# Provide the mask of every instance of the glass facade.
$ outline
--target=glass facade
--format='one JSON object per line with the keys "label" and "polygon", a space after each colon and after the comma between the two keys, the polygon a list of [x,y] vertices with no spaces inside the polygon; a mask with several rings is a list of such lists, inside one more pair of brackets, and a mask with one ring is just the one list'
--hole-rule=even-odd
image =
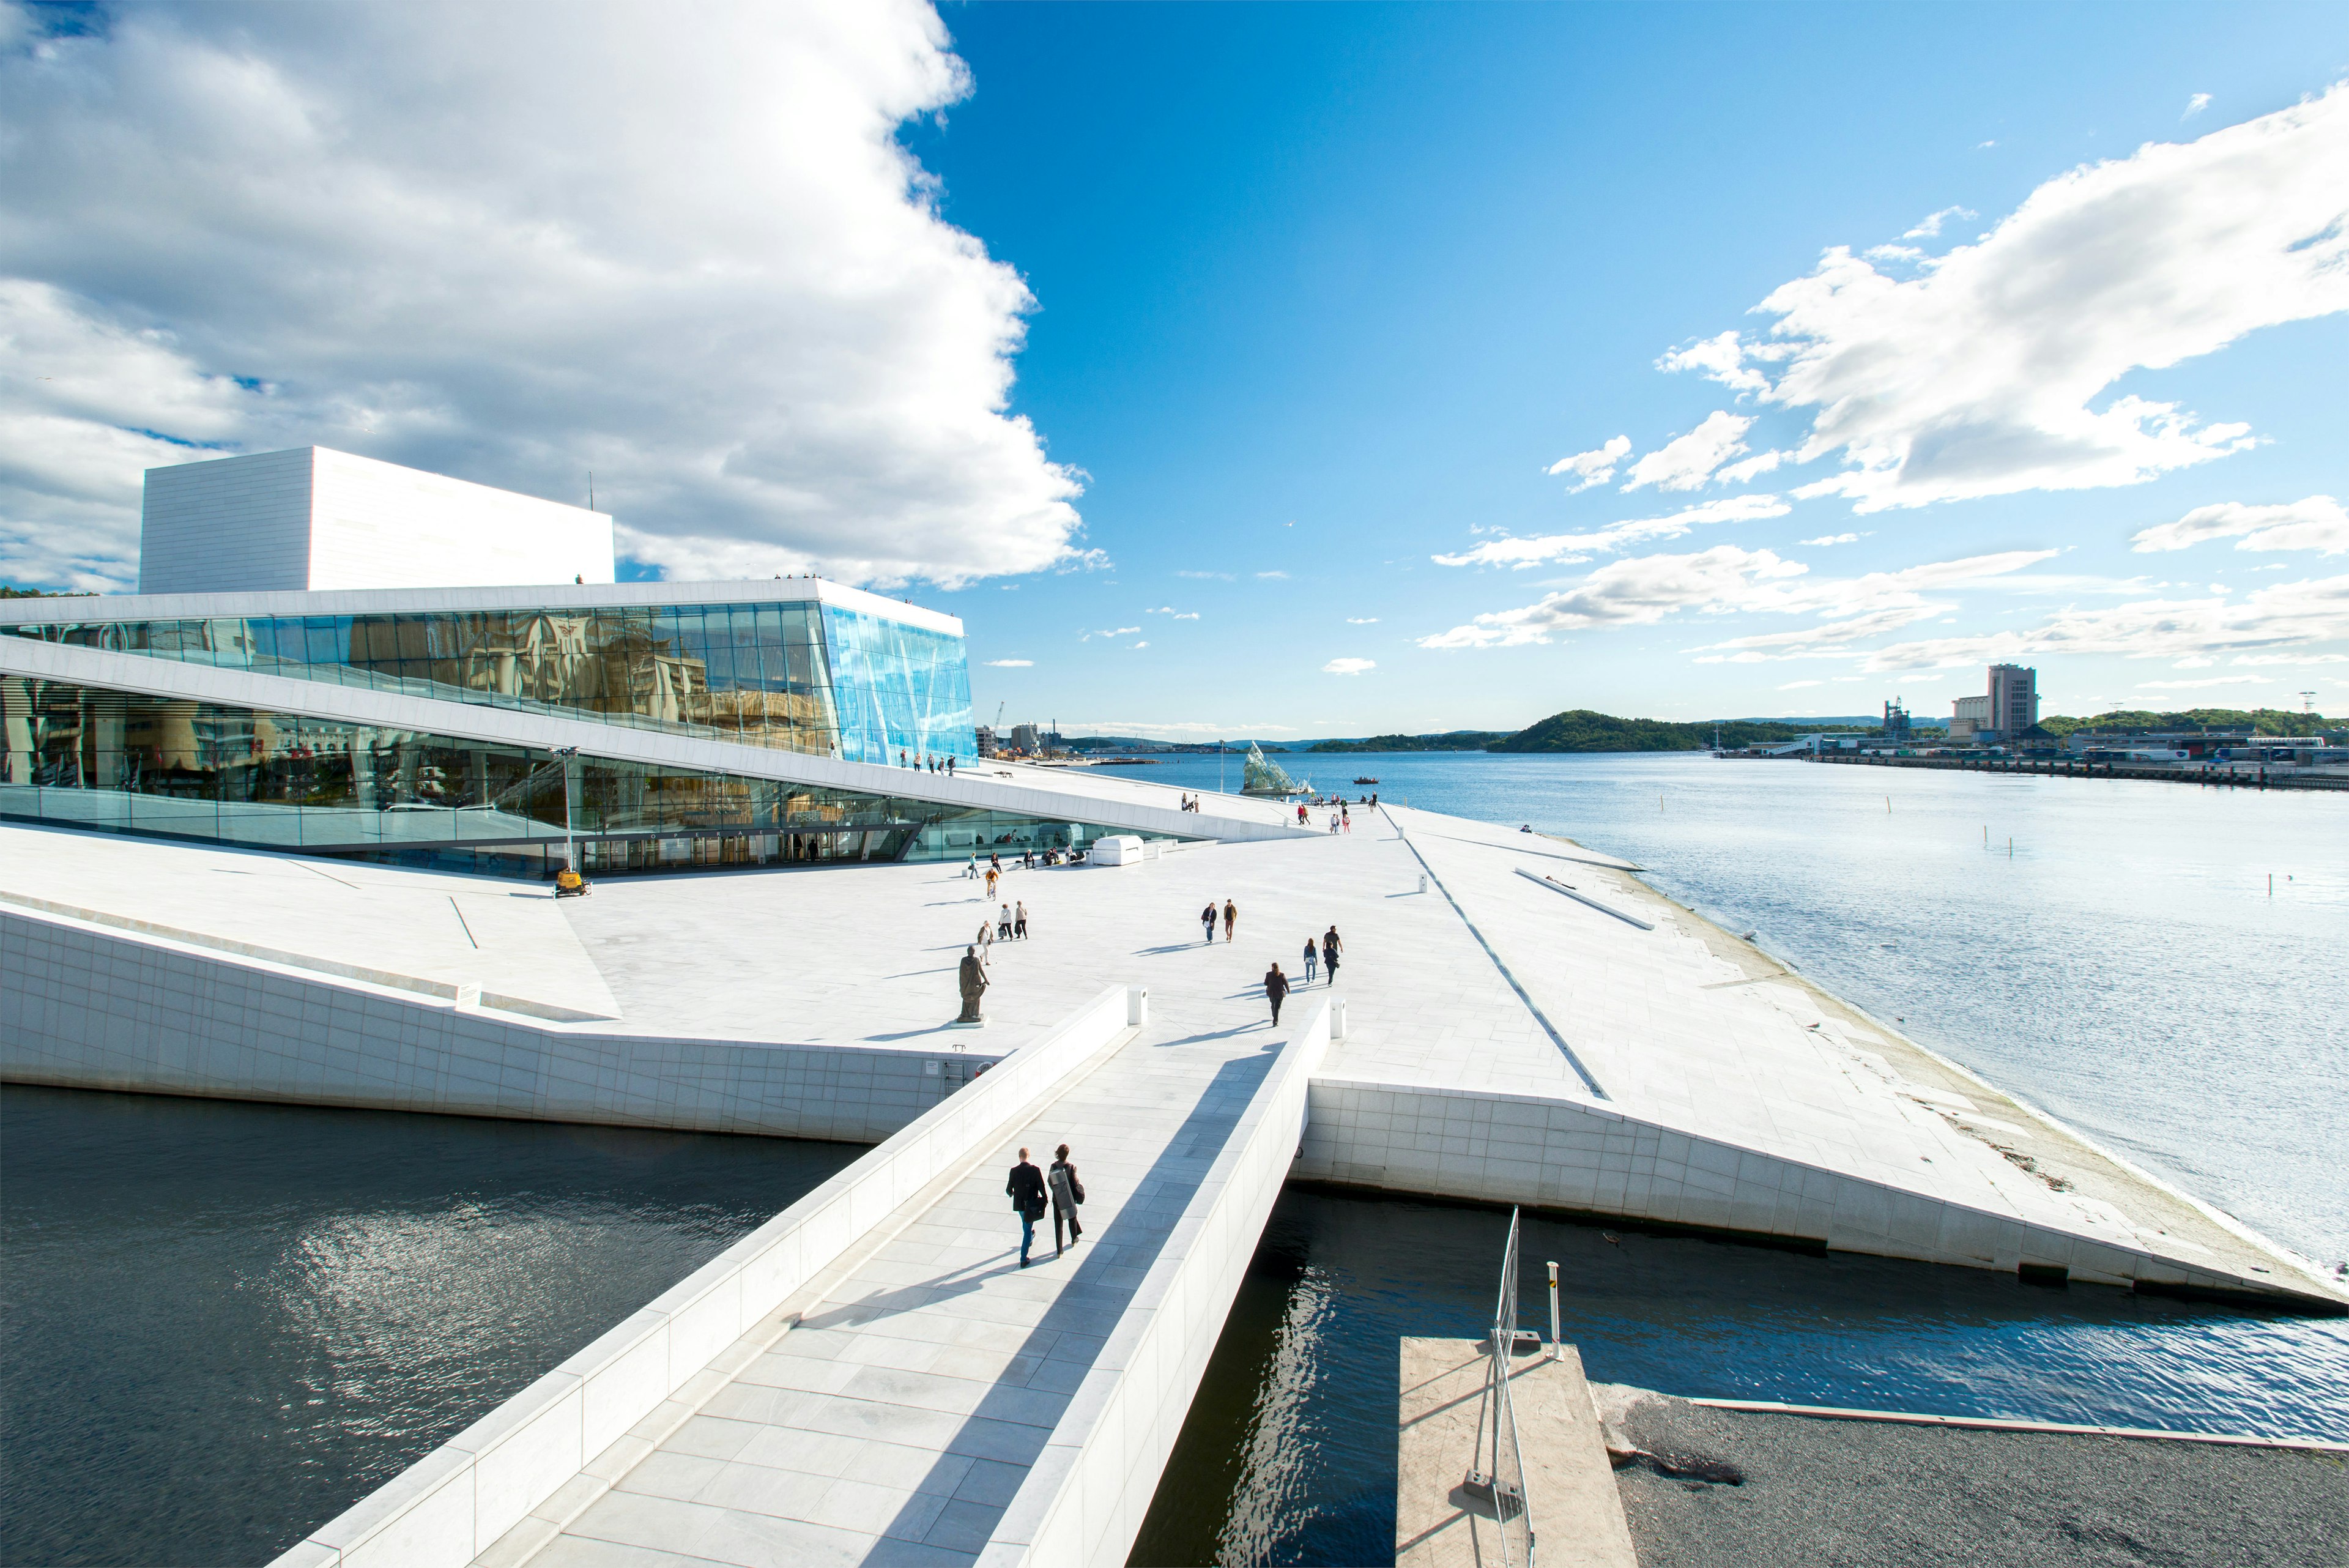
{"label": "glass facade", "polygon": [[923,755],[975,760],[977,749],[963,639],[878,617],[811,602],[544,609],[0,625],[0,632],[86,647],[403,692],[409,695],[538,711],[725,741],[877,763]]}
{"label": "glass facade", "polygon": [[844,760],[890,764],[924,754],[976,760],[975,729],[967,659],[962,639],[826,604],[822,614],[832,666],[839,756]]}
{"label": "glass facade", "polygon": [[13,676],[0,676],[0,815],[45,823],[445,865],[512,874],[551,874],[560,857],[567,810],[588,873],[738,864],[960,859],[971,854],[1082,847],[1112,828],[924,801],[584,756],[566,761],[535,749]]}

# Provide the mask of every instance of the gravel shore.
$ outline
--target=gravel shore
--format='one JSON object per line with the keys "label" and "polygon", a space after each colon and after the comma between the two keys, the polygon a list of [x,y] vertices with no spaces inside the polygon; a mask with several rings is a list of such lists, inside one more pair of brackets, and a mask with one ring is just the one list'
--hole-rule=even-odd
{"label": "gravel shore", "polygon": [[2059,1434],[2011,1432],[1722,1410],[1620,1386],[1594,1385],[1615,1448],[1634,1448],[1643,1455],[1618,1467],[1617,1480],[1642,1568],[2029,1568],[2051,1563],[2342,1567],[2349,1563],[2349,1456],[2284,1449]]}

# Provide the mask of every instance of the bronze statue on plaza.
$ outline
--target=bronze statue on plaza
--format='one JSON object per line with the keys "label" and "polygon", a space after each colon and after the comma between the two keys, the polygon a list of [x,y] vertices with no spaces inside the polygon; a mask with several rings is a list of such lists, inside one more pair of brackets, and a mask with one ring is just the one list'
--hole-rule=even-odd
{"label": "bronze statue on plaza", "polygon": [[968,948],[959,965],[959,986],[962,1002],[962,1012],[956,1023],[977,1023],[984,1022],[980,1012],[980,1000],[989,982],[974,944]]}

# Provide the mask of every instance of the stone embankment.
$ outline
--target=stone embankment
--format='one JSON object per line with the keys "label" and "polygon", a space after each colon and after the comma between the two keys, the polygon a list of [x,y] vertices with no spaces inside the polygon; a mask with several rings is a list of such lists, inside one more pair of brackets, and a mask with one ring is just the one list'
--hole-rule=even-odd
{"label": "stone embankment", "polygon": [[[2349,774],[2307,772],[2263,766],[2238,769],[2223,765],[2137,763],[2090,761],[2079,758],[1850,755],[1820,754],[1795,759],[1844,766],[1881,766],[2055,777],[2159,781],[2225,788],[2349,791]],[[1785,760],[1752,753],[1760,760]]]}

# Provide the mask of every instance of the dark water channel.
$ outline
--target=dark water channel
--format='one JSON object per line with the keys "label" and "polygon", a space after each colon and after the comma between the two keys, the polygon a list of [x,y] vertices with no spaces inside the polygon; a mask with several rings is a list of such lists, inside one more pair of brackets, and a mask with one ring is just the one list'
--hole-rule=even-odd
{"label": "dark water channel", "polygon": [[863,1152],[858,1146],[9,1086],[0,1092],[0,1563],[247,1565],[266,1561],[532,1381]]}
{"label": "dark water channel", "polygon": [[[2080,1285],[2051,1290],[1985,1272],[1837,1254],[1824,1258],[1752,1246],[1527,1219],[1520,1322],[1547,1328],[1542,1263],[1560,1262],[1563,1338],[1578,1345],[1591,1376],[1692,1396],[2206,1431],[2254,1432],[2349,1439],[2349,1320],[2294,1317]],[[1279,1199],[1130,1559],[1136,1565],[1364,1564],[1392,1561],[1399,1338],[1411,1335],[1481,1336],[1491,1318],[1506,1213],[1290,1189]]]}

